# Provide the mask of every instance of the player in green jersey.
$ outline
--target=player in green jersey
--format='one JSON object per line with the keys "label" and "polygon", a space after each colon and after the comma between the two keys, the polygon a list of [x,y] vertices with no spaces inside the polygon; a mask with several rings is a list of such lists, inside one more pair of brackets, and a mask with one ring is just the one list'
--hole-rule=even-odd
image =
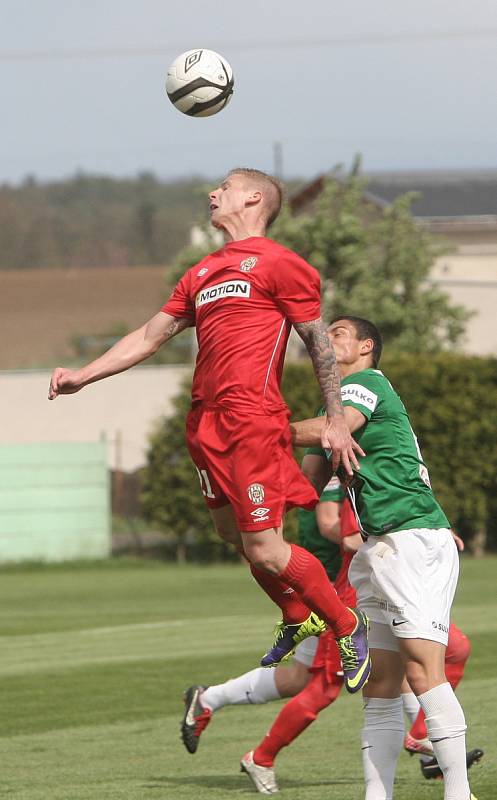
{"label": "player in green jersey", "polygon": [[[366,540],[352,562],[348,577],[357,590],[359,605],[371,620],[370,644],[373,664],[370,680],[364,689],[365,707],[362,747],[367,800],[391,800],[397,759],[402,747],[404,728],[402,714],[401,686],[404,672],[426,715],[428,734],[444,776],[444,800],[468,800],[472,797],[467,780],[464,713],[443,671],[450,609],[458,578],[458,555],[448,522],[431,489],[428,472],[403,404],[387,379],[377,368],[382,346],[380,334],[371,322],[356,317],[346,316],[334,319],[328,330],[341,370],[342,401],[349,428],[366,453],[348,486],[348,491]],[[302,446],[319,446],[323,419],[317,418],[293,424],[295,443]],[[323,482],[330,467],[322,456],[316,467],[323,471]]]}

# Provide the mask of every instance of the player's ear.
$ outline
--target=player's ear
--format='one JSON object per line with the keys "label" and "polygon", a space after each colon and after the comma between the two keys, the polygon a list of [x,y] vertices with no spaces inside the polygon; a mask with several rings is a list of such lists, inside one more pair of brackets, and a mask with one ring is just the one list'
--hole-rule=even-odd
{"label": "player's ear", "polygon": [[371,353],[373,351],[374,347],[374,340],[369,338],[364,340],[361,343],[361,347],[360,349],[361,355],[367,355]]}
{"label": "player's ear", "polygon": [[247,197],[246,204],[251,206],[256,205],[262,201],[262,191],[253,189]]}

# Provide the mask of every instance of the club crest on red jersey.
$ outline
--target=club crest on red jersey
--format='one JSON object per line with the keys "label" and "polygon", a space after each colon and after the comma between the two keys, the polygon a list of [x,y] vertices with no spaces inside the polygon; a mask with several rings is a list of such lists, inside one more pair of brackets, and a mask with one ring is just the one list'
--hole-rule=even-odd
{"label": "club crest on red jersey", "polygon": [[258,505],[264,502],[265,493],[263,485],[256,483],[254,483],[248,486],[247,491],[249,498],[254,505]]}
{"label": "club crest on red jersey", "polygon": [[257,257],[248,257],[240,262],[240,270],[246,272],[250,272],[256,265],[258,260]]}

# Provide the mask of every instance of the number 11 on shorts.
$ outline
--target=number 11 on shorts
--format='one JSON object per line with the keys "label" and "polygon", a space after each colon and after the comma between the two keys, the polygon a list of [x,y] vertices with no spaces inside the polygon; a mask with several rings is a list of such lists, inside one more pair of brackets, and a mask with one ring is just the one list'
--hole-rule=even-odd
{"label": "number 11 on shorts", "polygon": [[212,490],[211,484],[208,475],[207,470],[196,467],[197,472],[199,477],[200,485],[202,492],[207,498],[215,499],[215,495]]}

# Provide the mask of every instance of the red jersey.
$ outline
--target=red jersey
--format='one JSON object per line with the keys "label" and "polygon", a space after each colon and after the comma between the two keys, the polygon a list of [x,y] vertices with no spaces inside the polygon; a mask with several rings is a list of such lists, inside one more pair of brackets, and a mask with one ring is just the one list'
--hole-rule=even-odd
{"label": "red jersey", "polygon": [[192,388],[192,402],[207,402],[253,414],[270,414],[287,409],[279,390],[287,342],[292,324],[320,318],[320,279],[317,271],[293,252],[265,237],[251,237],[240,241],[229,242],[221,249],[209,255],[186,272],[161,310],[175,317],[189,319],[196,329],[199,348]]}

